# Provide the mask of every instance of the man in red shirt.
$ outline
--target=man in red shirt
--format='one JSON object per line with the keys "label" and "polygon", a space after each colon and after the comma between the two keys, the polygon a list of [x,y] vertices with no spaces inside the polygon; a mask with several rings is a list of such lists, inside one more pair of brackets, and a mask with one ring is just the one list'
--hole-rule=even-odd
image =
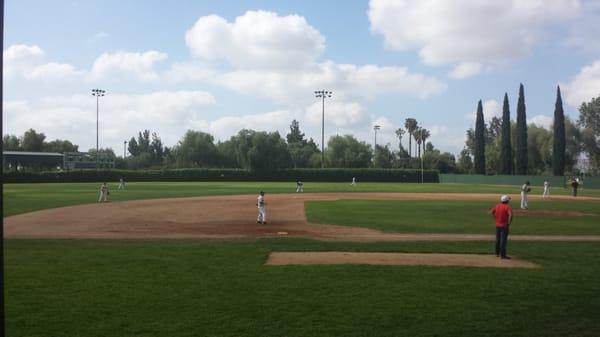
{"label": "man in red shirt", "polygon": [[501,256],[502,259],[510,259],[506,254],[506,249],[507,241],[509,230],[510,225],[512,221],[512,209],[509,204],[510,198],[506,195],[501,195],[501,203],[498,204],[490,210],[491,215],[495,218],[496,230],[496,239],[495,250],[496,256]]}

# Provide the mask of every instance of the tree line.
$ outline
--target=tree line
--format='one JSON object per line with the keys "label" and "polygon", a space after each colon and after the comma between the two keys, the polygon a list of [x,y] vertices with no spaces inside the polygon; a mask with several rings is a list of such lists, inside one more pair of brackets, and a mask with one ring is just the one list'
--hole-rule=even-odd
{"label": "tree line", "polygon": [[[580,115],[578,121],[573,121],[564,115],[560,86],[557,89],[552,130],[533,124],[527,124],[524,88],[521,83],[518,96],[516,122],[511,120],[508,93],[504,95],[502,118],[493,117],[488,125],[484,121],[482,103],[480,99],[477,106],[475,128],[468,129],[465,147],[461,152],[458,161],[459,170],[469,173],[482,174],[501,174],[510,175],[543,174],[561,176],[567,174],[577,174],[583,171],[593,174],[598,174],[600,170],[600,96],[582,104],[579,108]],[[579,159],[584,159],[582,167],[577,166]]]}

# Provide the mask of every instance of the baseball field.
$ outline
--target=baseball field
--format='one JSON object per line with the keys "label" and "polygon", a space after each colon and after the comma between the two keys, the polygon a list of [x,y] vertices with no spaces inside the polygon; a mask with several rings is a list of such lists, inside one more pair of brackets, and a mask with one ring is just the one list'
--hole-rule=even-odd
{"label": "baseball field", "polygon": [[[360,183],[356,186],[339,183],[305,183],[305,193],[294,193],[295,183],[211,182],[202,183],[130,183],[125,190],[118,190],[113,182],[108,203],[97,204],[99,184],[17,184],[5,186],[6,284],[7,335],[12,336],[599,336],[600,290],[600,190],[582,190],[576,199],[565,189],[553,189],[549,199],[541,199],[541,188],[533,187],[528,210],[518,210],[519,186],[426,184]],[[487,212],[503,193],[511,195],[515,215],[507,248],[512,260],[502,261],[493,256],[493,220]],[[256,224],[256,202],[257,191],[266,190],[267,225]]]}

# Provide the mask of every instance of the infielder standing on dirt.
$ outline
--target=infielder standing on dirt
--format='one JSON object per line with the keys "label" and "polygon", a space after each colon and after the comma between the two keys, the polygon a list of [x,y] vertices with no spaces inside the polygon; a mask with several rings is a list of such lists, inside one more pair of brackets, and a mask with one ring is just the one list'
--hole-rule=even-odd
{"label": "infielder standing on dirt", "polygon": [[506,253],[507,240],[509,232],[509,228],[512,221],[512,209],[509,204],[510,198],[506,195],[502,195],[500,199],[501,203],[497,204],[495,207],[490,210],[490,214],[495,218],[496,233],[495,252],[496,256],[499,256],[503,259],[510,259]]}
{"label": "infielder standing on dirt", "polygon": [[550,184],[546,179],[544,182],[543,198],[545,198],[549,197]]}
{"label": "infielder standing on dirt", "polygon": [[523,185],[522,184],[521,193],[521,209],[528,209],[528,202],[527,197],[528,199],[528,194],[531,190],[529,181],[525,181],[527,182]]}
{"label": "infielder standing on dirt", "polygon": [[302,182],[298,180],[297,183],[297,187],[296,191],[297,193],[299,192],[303,192],[303,184]]}
{"label": "infielder standing on dirt", "polygon": [[351,186],[355,186],[356,184],[356,179],[354,176],[352,179]]}
{"label": "infielder standing on dirt", "polygon": [[266,213],[264,197],[264,192],[260,190],[260,193],[257,199],[257,201],[256,205],[258,208],[258,214],[257,223],[262,224],[266,224]]}
{"label": "infielder standing on dirt", "polygon": [[103,182],[100,188],[100,194],[98,202],[106,202],[108,197],[109,193],[108,187],[106,182]]}

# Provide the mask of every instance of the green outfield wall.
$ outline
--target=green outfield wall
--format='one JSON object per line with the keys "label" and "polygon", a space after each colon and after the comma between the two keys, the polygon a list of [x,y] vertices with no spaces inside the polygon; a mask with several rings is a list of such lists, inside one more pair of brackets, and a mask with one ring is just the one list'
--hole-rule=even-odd
{"label": "green outfield wall", "polygon": [[561,176],[545,176],[523,175],[478,175],[444,174],[439,174],[440,183],[481,184],[506,185],[521,185],[528,181],[534,186],[543,186],[543,181],[548,180],[552,187],[564,187],[567,179]]}

